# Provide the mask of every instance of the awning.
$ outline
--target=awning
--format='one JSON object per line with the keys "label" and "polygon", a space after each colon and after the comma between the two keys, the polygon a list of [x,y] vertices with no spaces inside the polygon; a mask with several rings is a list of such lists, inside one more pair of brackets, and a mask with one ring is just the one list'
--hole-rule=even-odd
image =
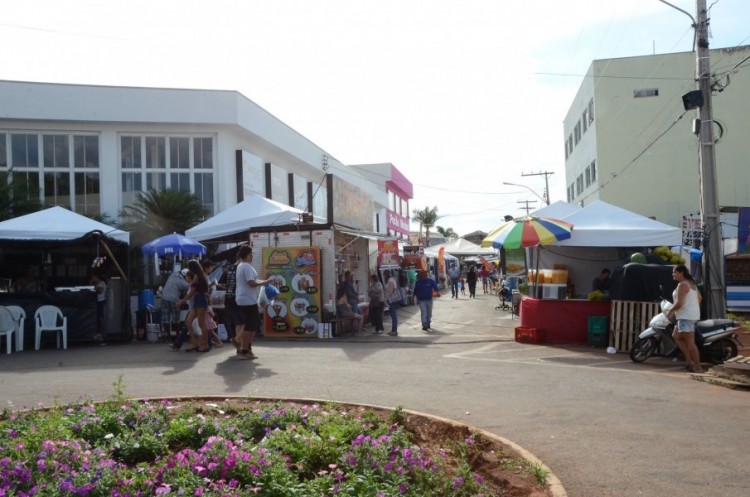
{"label": "awning", "polygon": [[395,237],[373,232],[361,231],[356,231],[349,229],[344,229],[334,226],[334,230],[354,237],[363,238],[376,241],[379,240],[392,240],[397,238]]}

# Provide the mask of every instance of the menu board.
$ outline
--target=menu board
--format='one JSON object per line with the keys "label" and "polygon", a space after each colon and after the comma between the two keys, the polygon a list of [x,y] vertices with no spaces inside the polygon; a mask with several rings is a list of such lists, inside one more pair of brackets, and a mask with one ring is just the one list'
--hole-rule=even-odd
{"label": "menu board", "polygon": [[321,292],[320,247],[264,247],[262,253],[263,271],[271,282],[280,292],[273,302],[265,307],[264,324],[264,334],[267,338],[280,337],[300,337],[317,338],[318,324],[321,320]]}

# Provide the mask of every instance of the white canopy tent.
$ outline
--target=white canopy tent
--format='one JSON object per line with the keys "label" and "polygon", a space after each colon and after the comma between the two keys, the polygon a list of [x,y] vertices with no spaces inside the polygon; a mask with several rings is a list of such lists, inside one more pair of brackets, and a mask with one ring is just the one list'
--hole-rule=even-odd
{"label": "white canopy tent", "polygon": [[92,232],[100,232],[105,236],[110,239],[129,244],[129,233],[115,228],[78,214],[59,206],[55,206],[44,210],[0,222],[0,239],[8,240],[45,241],[62,241],[79,239]]}
{"label": "white canopy tent", "polygon": [[490,248],[484,248],[465,239],[461,238],[457,238],[457,239],[441,244],[429,247],[429,248],[437,253],[440,248],[444,248],[444,252],[454,256],[474,256],[476,255],[491,256],[497,255],[497,250]]}
{"label": "white canopy tent", "polygon": [[566,264],[569,269],[569,278],[575,286],[576,296],[585,297],[590,291],[593,280],[604,268],[613,269],[628,262],[631,252],[647,247],[680,245],[682,237],[681,229],[665,224],[601,201],[596,201],[583,208],[578,209],[559,219],[572,223],[574,227],[571,238],[541,248],[539,263],[539,268],[552,268],[554,264]]}
{"label": "white canopy tent", "polygon": [[253,228],[290,225],[299,222],[302,210],[281,203],[252,193],[249,198],[186,231],[185,236],[197,241],[217,240],[248,231]]}

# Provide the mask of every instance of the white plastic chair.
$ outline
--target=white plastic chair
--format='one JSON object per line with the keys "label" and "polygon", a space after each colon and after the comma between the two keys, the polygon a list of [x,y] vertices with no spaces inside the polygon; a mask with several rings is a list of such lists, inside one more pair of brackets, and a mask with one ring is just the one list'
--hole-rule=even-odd
{"label": "white plastic chair", "polygon": [[44,332],[56,332],[57,348],[60,348],[60,336],[62,336],[63,348],[67,350],[67,319],[58,307],[50,305],[42,305],[35,312],[35,351],[40,349],[41,334]]}
{"label": "white plastic chair", "polygon": [[19,306],[11,305],[5,306],[11,313],[13,317],[16,322],[16,351],[18,352],[23,351],[24,345],[24,331],[26,315],[24,309]]}
{"label": "white plastic chair", "polygon": [[5,336],[6,342],[6,348],[7,354],[11,354],[12,342],[12,338],[16,328],[16,322],[11,312],[7,308],[0,306],[0,337]]}

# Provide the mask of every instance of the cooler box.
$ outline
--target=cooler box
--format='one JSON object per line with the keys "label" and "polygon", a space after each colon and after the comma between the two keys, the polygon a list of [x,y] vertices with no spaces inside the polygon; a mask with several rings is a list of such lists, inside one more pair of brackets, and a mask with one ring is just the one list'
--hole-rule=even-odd
{"label": "cooler box", "polygon": [[154,307],[154,294],[153,290],[149,289],[144,289],[139,292],[138,297],[138,310],[144,310],[148,308],[148,306]]}
{"label": "cooler box", "polygon": [[561,300],[567,298],[567,284],[542,284],[542,298],[546,300]]}
{"label": "cooler box", "polygon": [[543,330],[538,328],[522,327],[515,327],[515,341],[521,343],[528,343],[537,344],[544,343],[544,334]]}
{"label": "cooler box", "polygon": [[595,347],[607,347],[608,343],[608,317],[604,316],[590,316],[588,319],[588,345]]}

